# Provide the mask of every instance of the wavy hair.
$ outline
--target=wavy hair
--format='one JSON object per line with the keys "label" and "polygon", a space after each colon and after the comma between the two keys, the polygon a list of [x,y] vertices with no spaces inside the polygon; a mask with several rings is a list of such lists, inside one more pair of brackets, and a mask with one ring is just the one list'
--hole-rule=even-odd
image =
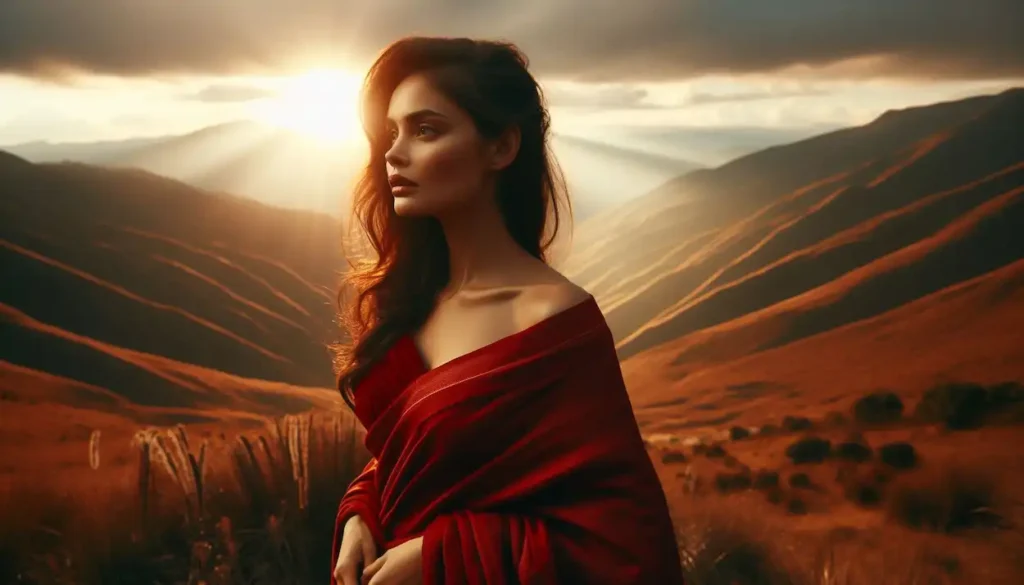
{"label": "wavy hair", "polygon": [[408,75],[423,74],[436,89],[469,114],[481,136],[495,140],[506,130],[517,126],[521,134],[518,156],[497,178],[497,201],[505,226],[516,243],[542,262],[558,231],[560,220],[559,203],[563,202],[572,213],[563,176],[549,149],[550,120],[541,87],[528,70],[528,58],[512,43],[460,38],[408,37],[391,44],[380,54],[367,73],[361,92],[361,119],[369,144],[368,162],[354,185],[350,228],[359,228],[360,260],[347,252],[349,271],[343,275],[337,298],[340,320],[348,341],[334,345],[337,387],[348,407],[354,409],[354,389],[396,340],[424,325],[450,276],[448,246],[439,222],[433,217],[405,217],[395,214],[384,157],[390,146],[385,120],[393,91]]}

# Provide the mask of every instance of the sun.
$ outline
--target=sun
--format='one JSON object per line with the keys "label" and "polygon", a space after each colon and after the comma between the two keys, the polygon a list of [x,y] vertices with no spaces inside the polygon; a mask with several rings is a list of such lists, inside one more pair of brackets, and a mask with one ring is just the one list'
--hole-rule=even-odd
{"label": "sun", "polygon": [[310,70],[302,74],[284,79],[279,93],[259,114],[259,118],[270,124],[299,132],[326,142],[336,143],[355,141],[361,132],[358,110],[358,98],[360,78],[344,70]]}

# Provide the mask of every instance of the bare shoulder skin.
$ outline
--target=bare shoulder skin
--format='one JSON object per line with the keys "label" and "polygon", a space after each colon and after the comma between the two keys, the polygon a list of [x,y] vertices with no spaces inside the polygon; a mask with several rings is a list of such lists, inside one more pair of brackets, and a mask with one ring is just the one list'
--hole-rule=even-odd
{"label": "bare shoulder skin", "polygon": [[514,285],[462,291],[440,301],[428,321],[414,337],[428,366],[433,368],[522,331],[589,298],[589,293],[569,280],[552,268],[538,261],[529,271],[529,282]]}

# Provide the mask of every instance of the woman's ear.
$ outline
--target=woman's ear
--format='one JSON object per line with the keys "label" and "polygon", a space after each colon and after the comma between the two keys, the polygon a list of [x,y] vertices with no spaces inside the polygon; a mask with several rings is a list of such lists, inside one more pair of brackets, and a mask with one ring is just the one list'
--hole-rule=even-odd
{"label": "woman's ear", "polygon": [[521,139],[521,132],[519,126],[512,126],[504,131],[493,144],[491,155],[491,170],[500,171],[514,162],[519,150]]}

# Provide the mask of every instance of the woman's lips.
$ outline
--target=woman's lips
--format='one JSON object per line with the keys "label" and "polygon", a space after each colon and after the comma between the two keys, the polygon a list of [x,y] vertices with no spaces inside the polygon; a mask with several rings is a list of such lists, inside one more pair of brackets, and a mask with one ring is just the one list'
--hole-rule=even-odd
{"label": "woman's lips", "polygon": [[388,179],[391,187],[393,196],[399,197],[407,195],[418,185],[415,182],[397,173],[389,175]]}

